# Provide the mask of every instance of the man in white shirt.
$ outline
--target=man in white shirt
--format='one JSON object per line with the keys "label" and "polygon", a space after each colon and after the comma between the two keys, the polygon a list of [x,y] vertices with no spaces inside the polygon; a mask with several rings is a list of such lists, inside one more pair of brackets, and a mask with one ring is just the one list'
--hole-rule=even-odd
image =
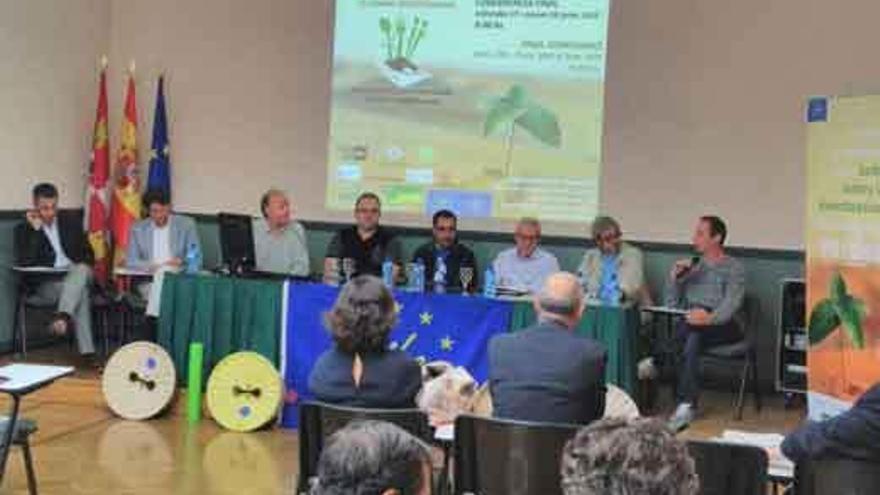
{"label": "man in white shirt", "polygon": [[171,213],[171,204],[166,192],[159,190],[151,190],[144,195],[143,203],[148,210],[149,218],[140,221],[132,226],[126,258],[126,268],[146,271],[154,274],[153,284],[146,283],[137,285],[138,291],[147,301],[146,315],[154,317],[158,317],[162,277],[165,271],[177,271],[183,267],[188,250],[192,249],[201,254],[200,242],[197,233],[195,223],[191,218]]}
{"label": "man in white shirt", "polygon": [[253,223],[253,232],[257,270],[261,271],[286,274],[302,277],[308,276],[310,272],[309,258],[305,230],[300,223],[292,219],[290,202],[285,193],[277,189],[271,189],[263,195],[261,202],[261,210],[263,218],[255,219]]}
{"label": "man in white shirt", "polygon": [[46,274],[32,274],[25,282],[33,282],[33,296],[42,303],[57,304],[57,312],[50,325],[50,332],[60,336],[75,330],[79,353],[85,356],[94,356],[91,315],[90,289],[92,278],[93,253],[84,233],[82,215],[74,211],[58,211],[58,192],[54,184],[42,183],[33,188],[33,209],[26,211],[26,219],[15,228],[15,256],[17,266],[53,268],[63,272],[63,277]]}
{"label": "man in white shirt", "polygon": [[536,218],[521,218],[517,224],[514,235],[515,247],[503,251],[496,256],[493,265],[497,286],[537,293],[540,291],[546,279],[552,274],[560,271],[559,265],[555,256],[539,247],[541,232],[541,224]]}

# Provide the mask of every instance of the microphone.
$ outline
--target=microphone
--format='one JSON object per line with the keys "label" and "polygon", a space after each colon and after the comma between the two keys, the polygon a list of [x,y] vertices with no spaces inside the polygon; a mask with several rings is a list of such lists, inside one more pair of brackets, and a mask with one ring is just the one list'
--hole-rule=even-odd
{"label": "microphone", "polygon": [[693,256],[690,261],[691,261],[690,265],[684,267],[680,270],[676,276],[676,279],[681,279],[683,278],[693,271],[694,268],[699,264],[700,260],[700,256]]}

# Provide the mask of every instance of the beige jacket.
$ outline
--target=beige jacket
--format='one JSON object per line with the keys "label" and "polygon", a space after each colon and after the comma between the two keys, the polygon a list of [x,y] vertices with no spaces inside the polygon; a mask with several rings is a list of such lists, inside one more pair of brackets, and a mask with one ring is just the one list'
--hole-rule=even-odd
{"label": "beige jacket", "polygon": [[[637,302],[643,305],[650,304],[650,296],[645,283],[644,275],[643,254],[639,249],[626,243],[622,243],[620,254],[618,258],[618,278],[625,300]],[[601,253],[597,247],[587,250],[578,269],[578,275],[587,295],[594,295],[599,293],[601,278]]]}

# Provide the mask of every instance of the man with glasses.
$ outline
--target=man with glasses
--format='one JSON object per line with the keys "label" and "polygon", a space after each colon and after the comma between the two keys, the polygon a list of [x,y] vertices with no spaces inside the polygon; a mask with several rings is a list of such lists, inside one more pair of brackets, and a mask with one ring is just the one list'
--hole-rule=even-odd
{"label": "man with glasses", "polygon": [[618,222],[609,216],[598,216],[592,224],[592,235],[597,247],[587,250],[578,269],[578,273],[587,296],[611,303],[626,301],[644,302],[648,298],[644,280],[643,257],[641,251],[622,240],[622,232]]}
{"label": "man with glasses", "polygon": [[387,259],[393,263],[393,279],[399,281],[401,270],[402,250],[399,242],[390,231],[379,225],[381,213],[381,201],[375,193],[365,191],[356,200],[354,213],[356,225],[342,229],[335,234],[327,248],[324,263],[324,281],[337,280],[346,263],[351,263],[350,273],[344,274],[351,277],[363,274],[382,276],[382,265]]}
{"label": "man with glasses", "polygon": [[505,288],[537,293],[541,290],[546,279],[554,273],[560,271],[558,261],[554,255],[540,248],[541,226],[539,221],[534,218],[524,217],[517,223],[514,234],[515,247],[500,252],[495,259],[493,265],[497,285]]}
{"label": "man with glasses", "polygon": [[[424,264],[426,281],[438,292],[442,292],[441,288],[450,289],[454,291],[465,291],[472,292],[478,284],[475,256],[471,250],[457,241],[457,217],[452,211],[443,209],[436,212],[433,216],[433,239],[420,246],[416,251],[413,257],[414,262],[420,261]],[[462,267],[470,270],[470,275],[467,279],[467,287],[462,288],[462,280],[461,271]]]}

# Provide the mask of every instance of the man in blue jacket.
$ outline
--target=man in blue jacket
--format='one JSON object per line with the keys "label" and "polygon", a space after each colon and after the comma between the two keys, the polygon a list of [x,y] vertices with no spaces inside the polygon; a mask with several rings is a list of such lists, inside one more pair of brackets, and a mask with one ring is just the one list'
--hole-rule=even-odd
{"label": "man in blue jacket", "polygon": [[781,448],[784,455],[796,463],[819,458],[845,458],[880,461],[880,382],[865,392],[849,410],[827,420],[818,422],[807,422],[786,436]]}
{"label": "man in blue jacket", "polygon": [[496,336],[490,341],[489,350],[490,369],[489,376],[495,417],[529,421],[586,424],[602,416],[604,412],[606,350],[599,342],[573,334],[585,309],[584,294],[578,279],[573,274],[561,272],[550,276],[534,303],[538,318],[537,324],[522,331]]}

